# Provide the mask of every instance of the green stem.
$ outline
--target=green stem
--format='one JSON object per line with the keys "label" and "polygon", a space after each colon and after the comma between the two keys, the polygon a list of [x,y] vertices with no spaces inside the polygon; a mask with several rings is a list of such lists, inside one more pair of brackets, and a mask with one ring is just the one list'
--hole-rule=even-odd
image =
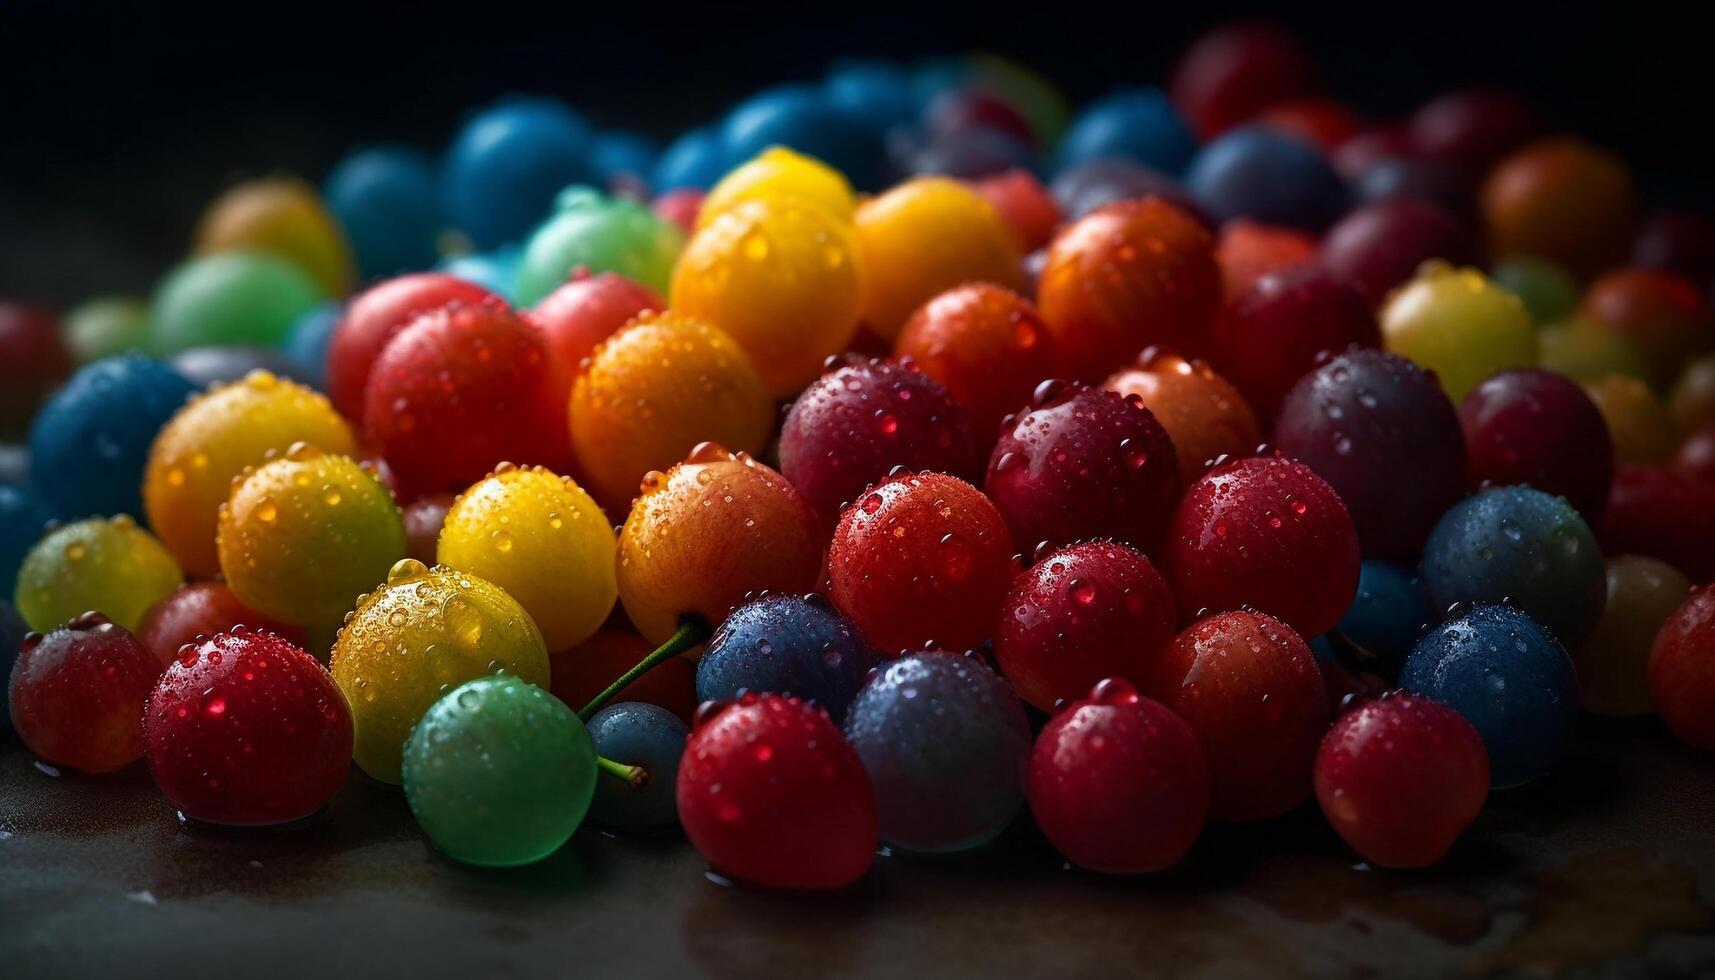
{"label": "green stem", "polygon": [[647,656],[624,674],[582,708],[579,712],[580,719],[587,721],[609,701],[642,675],[659,664],[706,641],[711,632],[709,624],[703,617],[693,614],[687,614],[681,618],[679,630],[661,646]]}
{"label": "green stem", "polygon": [[602,771],[624,781],[634,790],[640,790],[647,786],[650,777],[647,769],[641,766],[626,765],[598,755],[597,764]]}

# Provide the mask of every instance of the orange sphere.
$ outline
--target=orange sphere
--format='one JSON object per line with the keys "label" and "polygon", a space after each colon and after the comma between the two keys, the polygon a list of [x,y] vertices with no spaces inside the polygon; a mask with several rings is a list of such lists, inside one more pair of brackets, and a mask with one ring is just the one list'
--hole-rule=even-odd
{"label": "orange sphere", "polygon": [[1038,304],[1055,342],[1059,373],[1097,383],[1149,345],[1161,345],[1192,355],[1204,349],[1221,296],[1221,277],[1214,258],[1212,235],[1194,217],[1157,197],[1111,203],[1090,213],[1064,229],[1051,244],[1038,286]]}
{"label": "orange sphere", "polygon": [[642,495],[634,502],[619,539],[617,576],[621,604],[639,632],[654,645],[674,635],[682,615],[695,612],[715,627],[748,595],[763,592],[808,592],[816,586],[824,544],[819,524],[810,507],[784,477],[743,453],[734,454],[717,445],[703,444],[666,473],[652,472],[642,482]]}
{"label": "orange sphere", "polygon": [[1659,463],[1672,456],[1678,444],[1678,431],[1666,407],[1643,381],[1629,376],[1610,375],[1598,381],[1586,383],[1583,387],[1606,421],[1611,435],[1616,463]]}
{"label": "orange sphere", "polygon": [[967,185],[949,178],[925,177],[910,180],[860,205],[855,218],[856,245],[863,276],[862,323],[886,340],[895,338],[912,312],[936,294],[969,281],[982,280],[1022,289],[1024,282],[1022,260],[1011,230],[992,206]]}
{"label": "orange sphere", "polygon": [[920,370],[946,386],[966,412],[977,445],[984,453],[996,441],[1002,418],[1028,405],[1034,388],[1045,378],[1053,359],[1051,338],[1033,303],[1009,289],[988,283],[970,283],[947,291],[930,300],[912,316],[894,344],[894,354],[913,359]]}
{"label": "orange sphere", "polygon": [[1636,200],[1632,178],[1622,159],[1574,138],[1561,137],[1536,141],[1513,153],[1491,171],[1481,190],[1481,208],[1494,259],[1526,255],[1552,260],[1585,278],[1617,264],[1626,254],[1635,221]]}
{"label": "orange sphere", "polygon": [[624,512],[645,473],[672,466],[697,444],[710,440],[755,453],[765,446],[774,420],[774,407],[751,360],[727,334],[696,319],[673,313],[646,313],[599,346],[574,384],[569,407],[570,435],[588,487],[611,512]]}
{"label": "orange sphere", "polygon": [[1176,451],[1182,482],[1186,486],[1202,475],[1208,461],[1223,455],[1237,457],[1253,451],[1263,440],[1256,416],[1239,391],[1202,361],[1189,361],[1175,354],[1150,350],[1140,357],[1138,366],[1115,373],[1103,386],[1126,397],[1137,396],[1167,431]]}
{"label": "orange sphere", "polygon": [[1595,321],[1628,338],[1641,349],[1649,363],[1651,375],[1659,389],[1671,384],[1692,355],[1715,346],[1715,323],[1706,299],[1695,285],[1675,273],[1645,267],[1627,267],[1607,272],[1590,285],[1583,299],[1582,312]]}
{"label": "orange sphere", "polygon": [[1241,218],[1227,222],[1220,230],[1215,249],[1215,258],[1221,274],[1223,299],[1230,300],[1245,292],[1259,279],[1266,274],[1308,262],[1315,257],[1317,243],[1314,237],[1298,229],[1264,224]]}

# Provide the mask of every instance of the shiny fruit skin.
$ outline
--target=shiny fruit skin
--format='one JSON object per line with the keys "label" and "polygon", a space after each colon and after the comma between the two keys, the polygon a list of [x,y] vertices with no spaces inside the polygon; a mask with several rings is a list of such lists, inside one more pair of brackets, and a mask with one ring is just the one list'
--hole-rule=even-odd
{"label": "shiny fruit skin", "polygon": [[328,672],[313,656],[277,635],[260,630],[238,628],[206,638],[182,651],[156,682],[143,719],[149,768],[158,786],[186,817],[210,823],[241,825],[283,824],[311,815],[328,802],[343,783],[350,768],[353,739],[350,709]]}
{"label": "shiny fruit skin", "polygon": [[336,408],[349,419],[360,420],[364,410],[364,395],[374,363],[391,338],[421,314],[454,302],[473,305],[497,299],[484,288],[445,273],[424,272],[399,276],[383,280],[358,295],[348,305],[328,345],[326,375],[328,394]]}
{"label": "shiny fruit skin", "polygon": [[1693,592],[1665,621],[1654,643],[1649,666],[1649,684],[1655,705],[1664,722],[1685,743],[1715,753],[1715,664],[1715,586],[1705,586]]}
{"label": "shiny fruit skin", "polygon": [[1458,266],[1477,264],[1482,258],[1477,238],[1459,219],[1434,203],[1414,198],[1375,203],[1352,211],[1330,228],[1321,246],[1318,264],[1330,273],[1357,288],[1372,306],[1380,306],[1395,287],[1413,278],[1422,263],[1436,259]]}
{"label": "shiny fruit skin", "polygon": [[1455,404],[1482,380],[1502,369],[1535,366],[1541,354],[1534,323],[1521,301],[1471,268],[1456,269],[1441,263],[1430,263],[1391,293],[1379,316],[1384,345],[1389,352],[1409,358],[1434,374]]}
{"label": "shiny fruit skin", "polygon": [[616,273],[608,272],[592,275],[581,269],[568,281],[543,298],[525,314],[527,320],[537,327],[568,382],[597,347],[633,319],[648,312],[666,310],[666,302],[652,289]]}
{"label": "shiny fruit skin", "polygon": [[137,526],[129,516],[121,515],[111,518],[92,518],[55,528],[44,535],[26,555],[18,571],[15,598],[16,611],[38,632],[49,630],[93,610],[126,630],[135,629],[149,609],[183,583],[183,573],[159,540]]}
{"label": "shiny fruit skin", "polygon": [[1101,680],[1114,676],[1141,684],[1176,631],[1177,609],[1164,579],[1143,553],[1114,542],[1088,541],[1061,548],[1042,557],[1014,582],[1004,603],[993,652],[1000,669],[1022,698],[1043,711],[1052,711],[1058,703],[1076,700]]}
{"label": "shiny fruit skin", "polygon": [[1027,405],[1046,365],[1054,363],[1052,337],[1035,306],[1025,297],[992,283],[975,282],[961,285],[933,297],[913,314],[894,344],[894,355],[911,360],[921,372],[943,384],[964,409],[979,453],[993,446],[1003,418]]}
{"label": "shiny fruit skin", "polygon": [[873,788],[859,758],[822,710],[790,696],[747,695],[735,703],[715,704],[700,711],[680,764],[676,794],[681,823],[695,848],[720,873],[754,885],[795,890],[824,890],[845,887],[863,876],[873,861],[880,833]]}
{"label": "shiny fruit skin", "polygon": [[595,713],[586,724],[596,754],[623,765],[643,767],[648,780],[640,789],[606,771],[598,776],[588,816],[596,822],[617,829],[644,832],[669,829],[677,825],[676,792],[677,772],[690,731],[687,722],[668,710],[653,704],[618,700]]}
{"label": "shiny fruit skin", "polygon": [[243,603],[226,584],[214,581],[202,581],[183,585],[153,605],[143,619],[135,634],[165,669],[177,660],[181,648],[195,641],[242,626],[275,634],[289,642],[301,645],[304,641],[304,630],[270,619]]}
{"label": "shiny fruit skin", "polygon": [[354,259],[346,235],[313,186],[293,177],[270,177],[250,180],[229,188],[211,203],[200,219],[195,246],[196,252],[259,251],[276,254],[308,274],[328,297],[341,297],[348,293],[355,275]]}
{"label": "shiny fruit skin", "polygon": [[1212,786],[1211,816],[1226,820],[1257,820],[1282,814],[1310,796],[1314,755],[1331,719],[1327,693],[1313,655],[1301,637],[1279,620],[1255,612],[1223,612],[1199,621],[1176,636],[1161,655],[1143,689],[1187,721],[1204,750]]}
{"label": "shiny fruit skin", "polygon": [[1478,732],[1452,708],[1421,697],[1395,692],[1361,704],[1339,717],[1323,740],[1315,762],[1315,792],[1327,819],[1348,845],[1372,865],[1390,868],[1420,868],[1438,862],[1483,809],[1490,783],[1487,755]]}
{"label": "shiny fruit skin", "polygon": [[1317,254],[1317,238],[1298,229],[1255,222],[1245,218],[1237,218],[1223,224],[1219,231],[1215,249],[1215,258],[1221,274],[1223,300],[1229,302],[1241,295],[1264,275],[1310,263]]}
{"label": "shiny fruit skin", "polygon": [[1601,414],[1608,429],[1616,461],[1621,464],[1656,464],[1666,462],[1676,450],[1679,435],[1666,407],[1645,382],[1634,377],[1612,374],[1598,380],[1584,383],[1584,390]]}
{"label": "shiny fruit skin", "polygon": [[1609,271],[1591,283],[1581,303],[1582,314],[1633,341],[1647,358],[1656,388],[1664,389],[1673,382],[1689,359],[1715,346],[1715,319],[1700,284],[1672,272],[1638,267],[1624,267]]}
{"label": "shiny fruit skin", "polygon": [[1255,413],[1239,390],[1202,360],[1190,360],[1157,348],[1146,349],[1135,367],[1116,372],[1102,386],[1126,397],[1137,396],[1165,430],[1174,447],[1183,487],[1198,479],[1214,459],[1224,456],[1235,458],[1249,453],[1264,440]]}
{"label": "shiny fruit skin", "polygon": [[1049,721],[1038,736],[1030,758],[1027,780],[1028,804],[1044,834],[1064,857],[1083,868],[1111,874],[1135,874],[1161,870],[1181,862],[1197,839],[1210,812],[1211,774],[1196,735],[1188,724],[1165,705],[1139,695],[1124,681],[1110,679]]}
{"label": "shiny fruit skin", "polygon": [[884,656],[933,644],[951,650],[970,650],[994,634],[1003,598],[1014,573],[1012,537],[995,505],[973,486],[946,474],[907,474],[891,477],[870,489],[842,513],[829,553],[831,598]]}
{"label": "shiny fruit skin", "polygon": [[1588,520],[1599,516],[1606,502],[1614,473],[1613,447],[1608,427],[1598,408],[1573,380],[1546,370],[1524,369],[1500,372],[1481,383],[1466,396],[1459,409],[1467,456],[1468,481],[1473,488],[1525,484],[1568,499]]}
{"label": "shiny fruit skin", "polygon": [[736,608],[711,635],[696,668],[696,695],[699,702],[737,699],[745,692],[788,694],[821,705],[837,725],[844,722],[849,704],[879,660],[855,625],[836,611],[821,595],[768,595]]}
{"label": "shiny fruit skin", "polygon": [[1263,275],[1251,288],[1228,304],[1217,317],[1209,346],[1209,359],[1214,368],[1242,392],[1251,406],[1264,418],[1274,418],[1287,391],[1329,352],[1380,347],[1380,334],[1374,316],[1362,293],[1344,280],[1316,266]]}
{"label": "shiny fruit skin", "polygon": [[98,614],[87,614],[45,634],[27,634],[10,675],[9,702],[12,727],[29,750],[49,763],[98,774],[119,769],[144,756],[142,712],[162,668],[130,632]]}

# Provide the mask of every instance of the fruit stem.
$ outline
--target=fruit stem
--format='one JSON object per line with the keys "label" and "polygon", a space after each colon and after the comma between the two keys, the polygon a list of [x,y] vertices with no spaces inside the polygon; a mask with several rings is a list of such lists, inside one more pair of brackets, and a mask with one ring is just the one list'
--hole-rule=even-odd
{"label": "fruit stem", "polygon": [[597,763],[602,771],[624,781],[634,790],[640,790],[647,786],[650,776],[648,771],[644,766],[626,765],[598,755]]}
{"label": "fruit stem", "polygon": [[658,648],[644,658],[594,698],[579,711],[580,719],[587,721],[609,701],[639,677],[659,664],[704,642],[711,633],[709,623],[703,617],[693,614],[687,614],[681,618],[677,632]]}

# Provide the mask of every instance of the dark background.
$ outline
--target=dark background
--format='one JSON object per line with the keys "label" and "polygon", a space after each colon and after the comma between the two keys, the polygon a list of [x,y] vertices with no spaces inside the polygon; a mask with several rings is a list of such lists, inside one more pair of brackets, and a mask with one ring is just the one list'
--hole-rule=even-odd
{"label": "dark background", "polygon": [[1578,131],[1629,156],[1652,203],[1715,205],[1715,71],[1711,18],[1633,2],[1597,13],[1571,1],[1550,5],[1384,2],[1362,6],[1151,3],[1102,12],[1095,3],[956,4],[816,3],[689,6],[634,0],[530,6],[501,1],[462,4],[184,3],[171,5],[0,0],[0,292],[64,305],[98,292],[145,292],[186,246],[199,209],[222,187],[244,176],[285,168],[317,181],[351,145],[389,140],[444,146],[466,110],[510,91],[557,93],[602,125],[635,127],[666,138],[764,84],[819,76],[830,60],[843,55],[919,56],[979,49],[1000,51],[1048,72],[1078,101],[1120,85],[1162,81],[1182,48],[1206,27],[1235,16],[1264,15],[1298,28],[1322,60],[1331,90],[1376,117],[1404,112],[1440,87],[1473,81],[1509,83],[1536,98],[1558,128]]}

